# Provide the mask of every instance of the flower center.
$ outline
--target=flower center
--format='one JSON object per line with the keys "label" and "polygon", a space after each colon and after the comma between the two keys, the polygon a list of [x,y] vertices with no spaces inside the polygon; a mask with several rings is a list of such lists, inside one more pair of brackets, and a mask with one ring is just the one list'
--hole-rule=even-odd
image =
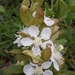
{"label": "flower center", "polygon": [[43,72],[41,67],[37,66],[35,70],[35,74],[37,75],[41,75]]}
{"label": "flower center", "polygon": [[37,37],[36,37],[34,41],[35,46],[39,46],[43,43],[42,42],[41,38]]}

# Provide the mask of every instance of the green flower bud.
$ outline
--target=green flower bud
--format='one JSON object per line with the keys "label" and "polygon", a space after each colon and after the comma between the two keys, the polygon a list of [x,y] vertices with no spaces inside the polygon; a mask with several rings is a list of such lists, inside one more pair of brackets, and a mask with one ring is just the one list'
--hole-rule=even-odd
{"label": "green flower bud", "polygon": [[21,61],[20,64],[20,65],[24,66],[22,65],[25,65],[25,61]]}
{"label": "green flower bud", "polygon": [[56,49],[60,52],[65,48],[61,45],[58,45]]}

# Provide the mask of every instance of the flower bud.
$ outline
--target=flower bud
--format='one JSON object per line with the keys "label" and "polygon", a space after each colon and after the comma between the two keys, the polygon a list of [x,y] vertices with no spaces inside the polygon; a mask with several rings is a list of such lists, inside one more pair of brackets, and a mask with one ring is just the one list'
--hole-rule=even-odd
{"label": "flower bud", "polygon": [[60,52],[62,51],[64,47],[62,45],[58,45],[56,49]]}
{"label": "flower bud", "polygon": [[25,61],[21,61],[20,64],[20,65],[24,66],[22,65],[25,65]]}

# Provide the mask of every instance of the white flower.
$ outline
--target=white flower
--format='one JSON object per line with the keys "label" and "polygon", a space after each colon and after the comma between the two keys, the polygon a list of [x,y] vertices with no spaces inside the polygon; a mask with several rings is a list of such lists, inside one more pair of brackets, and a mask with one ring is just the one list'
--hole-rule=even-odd
{"label": "white flower", "polygon": [[54,67],[58,72],[59,70],[59,66],[63,64],[64,62],[64,60],[61,53],[55,50],[53,50],[52,53],[52,55],[50,59],[53,63]]}
{"label": "white flower", "polygon": [[40,49],[39,45],[40,47],[43,43],[42,40],[46,41],[50,39],[51,33],[51,29],[47,27],[43,28],[43,30],[42,30],[40,35],[39,32],[40,32],[38,28],[38,27],[33,25],[33,26],[28,27],[26,31],[27,32],[29,36],[33,37],[34,39],[29,38],[31,37],[22,38],[21,42],[23,46],[29,46],[33,45],[32,50],[35,56],[36,55],[40,55],[41,52]]}
{"label": "white flower", "polygon": [[59,70],[59,66],[63,64],[64,62],[64,60],[61,53],[57,51],[54,45],[52,43],[51,52],[52,50],[52,54],[50,58],[50,59],[53,63],[54,67],[58,72]]}
{"label": "white flower", "polygon": [[47,18],[44,14],[44,23],[48,26],[52,26],[54,23],[53,19],[52,21],[48,16]]}
{"label": "white flower", "polygon": [[[52,71],[48,70],[51,65],[51,62],[45,62],[40,66],[39,66],[35,64],[31,63],[29,64],[24,66],[23,71],[26,75],[42,75],[40,74],[45,75],[53,75]],[[42,70],[45,69],[45,71]],[[47,70],[46,71],[46,69],[47,69]]]}
{"label": "white flower", "polygon": [[17,44],[18,47],[22,46],[21,42],[21,38],[23,38],[19,35],[16,35],[17,38],[14,42],[14,44],[18,43]]}
{"label": "white flower", "polygon": [[50,59],[53,64],[55,69],[58,71],[59,71],[59,65],[62,65],[64,63],[63,58],[61,53],[56,50],[54,45],[52,41],[50,40],[48,41],[43,43],[42,46],[44,49],[46,46],[46,44],[51,44],[50,48],[51,48],[52,55],[51,55]]}

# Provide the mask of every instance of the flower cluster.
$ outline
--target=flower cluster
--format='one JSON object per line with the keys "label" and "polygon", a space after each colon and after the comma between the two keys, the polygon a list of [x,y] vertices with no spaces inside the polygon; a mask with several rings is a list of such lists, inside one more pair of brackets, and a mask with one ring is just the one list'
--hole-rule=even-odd
{"label": "flower cluster", "polygon": [[[21,13],[21,18],[24,23],[28,24],[30,25],[28,25],[20,31],[19,31],[17,36],[16,34],[17,39],[14,42],[15,45],[16,43],[18,47],[23,47],[22,53],[27,57],[28,57],[28,61],[24,64],[23,71],[26,75],[53,75],[53,69],[57,71],[59,71],[64,62],[64,59],[62,55],[63,48],[64,48],[62,44],[58,44],[56,41],[56,40],[60,33],[59,28],[57,25],[58,21],[57,19],[51,18],[47,16],[43,13],[42,14],[42,9],[40,8],[37,9],[39,10],[35,10],[37,11],[31,13],[31,17],[30,18],[31,20],[26,21],[27,19],[22,16],[23,14]],[[27,9],[23,4],[21,7],[21,11],[22,13],[22,9],[24,12],[24,9],[28,11],[29,9],[29,8]],[[24,20],[25,19],[25,22]]]}
{"label": "flower cluster", "polygon": [[[30,59],[28,64],[24,66],[23,70],[26,75],[42,75],[40,74],[47,75],[53,75],[52,71],[50,69],[53,62],[53,64],[54,68],[58,71],[59,71],[59,67],[64,63],[64,59],[62,55],[59,51],[60,50],[64,49],[63,48],[63,46],[60,47],[61,48],[56,48],[58,47],[59,47],[59,45],[56,47],[55,47],[55,45],[50,38],[51,38],[51,36],[52,32],[50,27],[48,27],[48,26],[52,26],[54,23],[55,22],[48,17],[44,16],[44,22],[47,26],[45,27],[40,31],[38,28],[38,26],[34,25],[27,27],[26,27],[20,32],[17,33],[20,34],[20,35],[17,35],[17,39],[14,41],[14,45],[16,42],[18,47],[22,46],[26,47],[30,47],[31,51],[30,49],[30,53],[29,50],[25,50],[23,51],[24,55],[26,53],[30,56],[32,57],[32,62]],[[22,35],[21,34],[25,35],[24,36],[24,38]],[[42,62],[41,63],[41,64],[38,63]],[[44,54],[47,53],[49,54]],[[51,53],[48,53],[49,52]],[[34,58],[35,57],[37,58]]]}

